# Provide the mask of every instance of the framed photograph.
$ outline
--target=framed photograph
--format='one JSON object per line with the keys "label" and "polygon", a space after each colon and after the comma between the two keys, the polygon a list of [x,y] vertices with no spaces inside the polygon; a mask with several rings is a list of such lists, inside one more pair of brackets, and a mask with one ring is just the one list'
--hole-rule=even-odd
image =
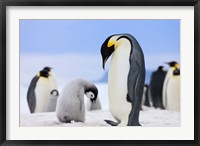
{"label": "framed photograph", "polygon": [[44,0],[40,1],[34,0],[27,1],[19,0],[14,1],[6,0],[0,2],[1,13],[0,18],[1,36],[0,40],[1,48],[1,86],[0,131],[1,145],[36,145],[83,145],[96,144],[103,145],[107,144],[124,145],[147,145],[151,144],[168,145],[198,145],[199,121],[198,81],[199,29],[200,2],[189,0],[165,0],[159,1],[153,0],[149,1],[143,0],[108,1],[76,0],[71,1],[67,0]]}

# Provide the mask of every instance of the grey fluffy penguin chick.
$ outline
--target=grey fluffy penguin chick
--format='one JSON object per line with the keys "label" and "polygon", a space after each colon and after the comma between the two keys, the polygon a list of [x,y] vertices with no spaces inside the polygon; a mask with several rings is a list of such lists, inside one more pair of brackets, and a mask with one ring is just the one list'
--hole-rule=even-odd
{"label": "grey fluffy penguin chick", "polygon": [[63,122],[64,123],[70,123],[71,121],[80,122],[84,122],[85,120],[85,109],[84,98],[84,94],[93,101],[96,101],[98,94],[98,90],[96,86],[88,81],[81,78],[75,78],[68,82],[63,89],[59,98],[58,101],[56,109],[56,115],[59,121]]}
{"label": "grey fluffy penguin chick", "polygon": [[45,112],[55,112],[57,103],[57,100],[59,96],[59,92],[55,89],[50,92],[50,96],[48,100],[47,105],[45,109]]}
{"label": "grey fluffy penguin chick", "polygon": [[88,98],[87,101],[86,106],[88,111],[96,110],[100,110],[102,108],[101,105],[99,98],[99,95],[96,100],[96,101],[91,100],[93,99]]}

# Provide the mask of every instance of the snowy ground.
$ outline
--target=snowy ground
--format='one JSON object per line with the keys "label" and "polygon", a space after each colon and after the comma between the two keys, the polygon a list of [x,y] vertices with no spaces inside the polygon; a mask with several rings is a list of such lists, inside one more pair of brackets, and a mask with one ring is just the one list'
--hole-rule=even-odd
{"label": "snowy ground", "polygon": [[[92,111],[86,111],[86,121],[83,123],[79,122],[67,124],[60,123],[57,118],[54,112],[52,113],[38,113],[30,114],[30,112],[29,112],[25,95],[26,88],[22,88],[21,90],[24,94],[23,98],[21,98],[20,103],[20,126],[30,127],[34,126],[38,127],[55,126],[75,126],[73,127],[80,126],[109,126],[104,121],[105,119],[114,120],[109,111],[108,105],[107,88],[107,84],[96,84],[99,90],[99,96],[102,106],[102,110]],[[177,127],[181,126],[181,116],[180,112],[168,111],[166,110],[156,109],[152,107],[151,108],[147,107],[144,106],[142,111],[140,113],[140,122],[142,126],[153,127]]]}
{"label": "snowy ground", "polygon": [[[21,115],[21,119],[20,126],[32,127],[33,126],[42,127],[46,127],[55,126],[53,127],[62,126],[67,126],[74,127],[85,126],[89,127],[102,126],[109,126],[104,121],[104,119],[114,120],[111,115],[109,111],[110,110],[97,110],[95,111],[91,111],[86,113],[86,120],[84,123],[80,122],[64,123],[62,123],[57,120],[55,112],[47,113],[45,113],[25,114]],[[149,108],[145,107],[143,111],[140,112],[140,122],[142,126],[149,127],[173,127],[180,126],[180,114],[176,112],[171,112],[166,110],[162,110],[151,108]]]}
{"label": "snowy ground", "polygon": [[[64,61],[68,57],[64,56],[60,56],[53,60],[51,57],[43,57],[45,56],[39,57],[37,56],[37,60],[32,60],[36,57],[25,56],[21,56],[20,83],[20,126],[108,126],[104,121],[104,119],[111,119],[112,121],[112,116],[110,115],[108,103],[108,88],[107,84],[103,83],[95,83],[99,91],[99,98],[102,106],[102,110],[98,111],[88,112],[86,114],[86,121],[83,123],[77,123],[63,124],[58,121],[54,113],[44,113],[30,114],[27,103],[26,96],[29,84],[34,75],[37,73],[38,69],[44,67],[47,62],[49,66],[53,66],[56,73],[56,78],[58,82],[59,89],[57,90],[61,91],[62,87],[67,81],[68,77],[66,75],[70,73],[73,69],[77,69],[78,67],[74,67],[67,64],[65,68],[70,67],[70,70],[66,69],[68,72],[67,73],[63,72],[63,66],[58,64]],[[152,126],[159,127],[166,127],[173,126],[171,127],[181,126],[181,113],[179,112],[170,111],[144,107],[140,114],[140,122],[143,126],[154,127]],[[81,61],[85,64],[84,60],[91,57],[87,57],[77,63],[77,66],[82,66]],[[73,72],[83,74],[83,68],[80,70]],[[45,62],[40,60],[43,60],[40,58],[45,58]],[[90,68],[94,68],[94,66],[89,66]],[[69,77],[70,79],[72,75],[70,75]],[[85,76],[80,76],[83,77]]]}

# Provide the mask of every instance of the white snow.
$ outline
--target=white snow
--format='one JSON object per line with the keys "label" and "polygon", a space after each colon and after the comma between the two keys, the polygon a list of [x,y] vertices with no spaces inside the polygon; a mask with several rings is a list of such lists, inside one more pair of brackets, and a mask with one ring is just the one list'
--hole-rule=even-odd
{"label": "white snow", "polygon": [[[59,122],[56,116],[55,112],[47,113],[38,113],[30,114],[29,110],[27,105],[26,98],[21,98],[21,107],[20,122],[20,126],[30,127],[34,126],[38,127],[61,126],[75,126],[73,127],[80,126],[110,126],[104,122],[105,119],[112,120],[114,120],[112,116],[109,111],[108,101],[107,90],[107,84],[96,84],[99,91],[99,96],[102,106],[102,110],[90,111],[86,111],[86,120],[84,123],[80,122],[67,123],[69,124]],[[140,112],[140,122],[142,126],[149,127],[177,127],[181,126],[181,116],[180,112],[170,111],[166,110],[156,109],[152,107],[151,108],[149,107],[143,106],[143,110],[141,111]],[[85,96],[85,102],[86,100],[87,96],[86,98]]]}
{"label": "white snow", "polygon": [[[21,98],[21,106],[20,122],[20,126],[28,127],[32,127],[36,126],[36,127],[63,126],[77,127],[82,126],[90,127],[99,126],[110,126],[103,121],[106,119],[115,121],[109,111],[108,101],[107,90],[107,84],[96,84],[97,87],[99,91],[99,96],[102,106],[102,110],[88,111],[86,111],[86,120],[84,123],[80,122],[76,122],[68,123],[69,124],[59,122],[56,116],[55,112],[43,113],[38,113],[30,114],[29,110],[28,109],[26,98]],[[144,106],[142,111],[140,111],[140,122],[142,126],[149,127],[177,127],[181,126],[181,116],[180,112],[176,112],[172,111],[157,109]],[[87,96],[86,98],[85,96],[85,102],[86,100]],[[25,87],[24,90],[25,92]]]}
{"label": "white snow", "polygon": [[[57,90],[61,91],[62,87],[73,74],[72,71],[68,77],[67,74],[73,70],[81,74],[85,74],[81,77],[85,78],[88,68],[84,69],[82,68],[78,71],[73,68],[70,71],[68,67],[67,69],[67,64],[64,68],[59,62],[65,62],[67,63],[65,55],[61,56],[53,57],[57,59],[52,59],[52,56],[48,57],[49,56],[37,56],[39,57],[29,56],[25,55],[25,56],[21,55],[20,70],[20,126],[30,127],[35,126],[45,127],[48,126],[105,126],[109,126],[103,121],[106,119],[110,120],[114,120],[109,111],[108,90],[108,86],[104,83],[100,83],[96,84],[99,91],[99,98],[102,106],[102,110],[93,111],[89,112],[90,111],[86,112],[86,120],[84,123],[76,122],[68,124],[64,124],[59,122],[56,117],[55,113],[38,113],[30,114],[28,107],[26,96],[29,84],[34,75],[43,67],[49,65],[49,66],[53,66],[57,80],[58,80],[59,89]],[[172,111],[156,109],[147,107],[143,107],[143,111],[140,112],[140,122],[142,126],[151,127],[176,127],[181,126],[181,113]],[[82,66],[84,63],[85,58],[79,62],[73,63],[73,65]],[[87,75],[92,77],[88,80],[94,79],[94,75],[89,74]],[[88,67],[94,70],[92,71],[97,73],[93,67],[92,65]],[[42,59],[46,59],[44,61],[49,63],[46,65]],[[82,73],[78,72],[82,69]],[[38,58],[35,60],[32,58]],[[87,96],[84,100],[86,101]],[[87,56],[86,58],[91,58]],[[80,65],[81,61],[83,63]],[[100,77],[102,75],[97,75]],[[65,70],[66,72],[62,72]],[[92,59],[95,60],[95,58]]]}
{"label": "white snow", "polygon": [[[86,119],[84,123],[82,122],[63,123],[59,122],[56,116],[56,112],[44,113],[24,114],[21,115],[20,120],[20,126],[29,127],[34,127],[32,126],[41,127],[51,127],[51,126],[55,127],[59,126],[74,127],[87,126],[85,127],[105,126],[111,126],[105,123],[104,120],[106,119],[115,121],[114,120],[112,116],[109,111],[110,110],[97,110],[93,111],[87,111],[86,114]],[[147,108],[143,109],[145,110],[140,112],[140,122],[142,126],[147,127],[173,127],[180,126],[180,114],[177,112],[171,112],[166,110],[162,110],[150,108],[145,107]]]}

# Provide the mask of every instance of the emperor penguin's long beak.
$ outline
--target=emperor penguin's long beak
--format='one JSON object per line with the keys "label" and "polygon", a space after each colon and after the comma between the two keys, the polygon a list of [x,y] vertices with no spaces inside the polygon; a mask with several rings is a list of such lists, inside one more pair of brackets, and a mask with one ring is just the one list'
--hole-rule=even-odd
{"label": "emperor penguin's long beak", "polygon": [[107,38],[104,42],[101,47],[102,62],[103,63],[102,66],[105,71],[105,64],[108,59],[113,52],[114,52],[115,44],[116,43],[110,43],[110,38],[113,36],[111,36]]}
{"label": "emperor penguin's long beak", "polygon": [[102,66],[105,71],[105,64],[108,59],[114,51],[114,45],[110,47],[104,46],[104,44],[101,48],[102,62],[103,60],[102,65]]}
{"label": "emperor penguin's long beak", "polygon": [[108,58],[106,57],[107,58],[103,59],[103,65],[102,66],[105,71],[105,65]]}

